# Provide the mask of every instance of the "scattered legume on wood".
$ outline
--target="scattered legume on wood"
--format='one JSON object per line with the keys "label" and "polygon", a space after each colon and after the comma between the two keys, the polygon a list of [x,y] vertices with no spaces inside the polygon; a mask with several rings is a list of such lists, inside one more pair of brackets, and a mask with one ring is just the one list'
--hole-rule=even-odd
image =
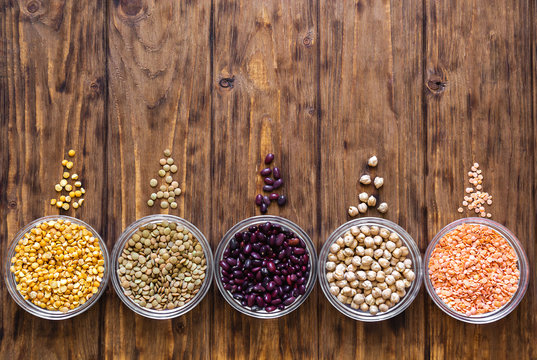
{"label": "scattered legume on wood", "polygon": [[[73,180],[78,180],[79,176],[75,172],[71,175],[69,171],[65,171],[65,168],[62,174],[62,178],[59,183],[55,185],[55,191],[59,193],[59,199],[51,199],[50,204],[60,209],[69,210],[71,206],[68,204],[76,197],[82,196],[76,192],[72,193],[73,185],[68,181]],[[60,163],[68,170],[72,169],[75,164],[71,161],[64,160]],[[73,201],[72,206],[74,209],[78,209],[83,202],[77,201]],[[75,151],[71,149],[67,152],[70,157],[75,157]],[[80,181],[76,181],[74,184],[75,187],[81,187],[82,183]],[[67,192],[67,196],[63,195],[63,191]]]}
{"label": "scattered legume on wood", "polygon": [[464,196],[464,199],[462,203],[463,207],[459,207],[458,212],[464,212],[464,207],[471,211],[473,210],[478,216],[490,218],[492,217],[491,212],[486,212],[485,204],[492,205],[492,196],[487,192],[482,192],[483,186],[483,176],[478,163],[474,163],[469,173],[468,171],[469,182],[473,187],[466,188],[465,191],[468,195]]}
{"label": "scattered legume on wood", "polygon": [[[263,191],[265,192],[272,193],[267,198],[265,202],[263,195],[257,193],[255,200],[255,204],[260,208],[260,212],[264,214],[268,211],[271,201],[276,201],[279,206],[285,205],[287,201],[286,195],[280,195],[276,193],[273,193],[273,191],[279,188],[283,185],[283,180],[281,177],[281,170],[277,167],[272,168],[268,167],[264,167],[259,173],[263,179]],[[265,156],[265,164],[268,165],[273,162],[274,158],[275,158],[274,154],[270,153]],[[272,173],[273,177],[269,177]]]}
{"label": "scattered legume on wood", "polygon": [[[177,203],[174,196],[179,196],[182,192],[177,181],[174,181],[172,174],[176,173],[178,169],[174,162],[173,158],[171,158],[171,150],[165,149],[163,152],[166,158],[161,158],[159,162],[162,168],[158,172],[159,177],[165,181],[160,185],[158,193],[152,193],[147,203],[148,206],[153,206],[156,199],[164,199],[160,202],[160,206],[163,210],[168,208],[175,209],[177,208]],[[159,180],[154,178],[150,180],[149,185],[153,188],[157,188],[159,185]]]}

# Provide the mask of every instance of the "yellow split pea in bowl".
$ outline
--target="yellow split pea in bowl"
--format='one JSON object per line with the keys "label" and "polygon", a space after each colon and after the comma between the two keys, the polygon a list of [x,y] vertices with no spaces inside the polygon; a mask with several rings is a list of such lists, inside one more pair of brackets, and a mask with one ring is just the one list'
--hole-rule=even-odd
{"label": "yellow split pea in bowl", "polygon": [[32,314],[43,318],[55,320],[66,319],[82,313],[94,304],[103,293],[108,281],[108,255],[105,244],[95,230],[83,221],[66,216],[49,216],[35,220],[19,231],[7,252],[5,278],[9,293],[21,307]]}

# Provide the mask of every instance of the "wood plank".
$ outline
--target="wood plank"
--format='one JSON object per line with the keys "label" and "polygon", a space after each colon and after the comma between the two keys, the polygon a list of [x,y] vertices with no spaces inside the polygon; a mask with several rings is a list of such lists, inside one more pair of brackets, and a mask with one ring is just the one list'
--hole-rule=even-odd
{"label": "wood plank", "polygon": [[[205,1],[192,2],[124,0],[109,2],[108,34],[109,38],[109,79],[108,166],[106,175],[110,210],[107,214],[107,239],[111,247],[127,225],[137,219],[149,214],[168,213],[180,216],[192,222],[205,234],[210,234],[210,211],[205,207],[211,202],[210,155],[210,44],[209,33],[210,3]],[[206,358],[210,356],[209,337],[211,297],[207,298],[189,314],[170,321],[152,321],[134,314],[115,297],[108,298],[105,322],[104,355],[108,358],[180,358],[184,356]],[[148,180],[157,176],[160,160],[166,147],[170,149],[179,169],[176,178],[184,192],[179,198],[178,209],[163,210],[157,205],[150,209],[146,203],[151,193]]]}
{"label": "wood plank", "polygon": [[[355,1],[339,2],[320,0],[320,89],[322,118],[321,142],[322,146],[321,169],[321,239],[325,239],[341,224],[350,219],[347,214],[348,205],[358,205],[358,194],[363,191],[372,193],[372,187],[363,187],[357,180],[368,171],[367,159],[374,154],[379,158],[379,166],[370,173],[382,176],[386,182],[378,192],[380,201],[386,201],[391,209],[383,216],[375,209],[369,209],[366,215],[383,217],[401,225],[418,241],[421,251],[425,249],[423,221],[425,200],[421,180],[424,170],[424,131],[422,111],[422,5],[420,1],[401,2]],[[425,352],[424,323],[424,302],[422,293],[403,314],[382,323],[367,324],[352,320],[337,312],[323,296],[319,304],[319,358],[368,358],[421,358]]]}
{"label": "wood plank", "polygon": [[[268,213],[283,216],[297,223],[318,243],[318,164],[319,159],[317,79],[318,75],[316,9],[309,1],[285,1],[261,2],[216,0],[214,4],[213,83],[216,88],[213,99],[213,149],[211,178],[214,184],[212,214],[211,238],[215,247],[229,227],[243,219],[260,213],[254,203],[255,194],[262,192],[262,181],[257,174],[266,153],[273,152],[276,156],[275,164],[281,167],[285,184],[282,191],[288,195],[288,203],[283,209],[271,204]],[[249,318],[232,309],[215,290],[214,315],[211,334],[213,358],[317,358],[317,301],[315,292],[296,312],[279,319],[263,321]]]}
{"label": "wood plank", "polygon": [[[82,2],[48,1],[2,1],[0,8],[1,57],[0,62],[1,131],[2,135],[0,183],[0,235],[2,260],[8,246],[17,231],[30,221],[40,217],[60,213],[48,203],[55,195],[54,186],[61,179],[62,169],[61,161],[71,147],[77,151],[74,168],[80,175],[88,194],[83,207],[76,212],[72,210],[61,213],[81,218],[102,233],[103,226],[101,210],[105,194],[99,175],[104,171],[105,115],[105,76],[104,9],[102,1]],[[0,297],[2,301],[0,355],[5,359],[26,358],[97,358],[99,354],[99,341],[101,334],[99,320],[105,313],[101,302],[79,317],[59,322],[43,320],[26,313],[12,301],[2,280],[0,284]]]}
{"label": "wood plank", "polygon": [[[531,71],[531,30],[530,1],[513,2],[498,0],[490,2],[485,6],[479,1],[436,1],[426,0],[426,58],[427,84],[430,89],[426,98],[427,146],[426,156],[429,169],[426,184],[428,213],[427,226],[430,240],[445,224],[471,213],[461,215],[456,211],[462,200],[467,182],[467,173],[473,162],[480,163],[484,176],[484,189],[495,198],[491,208],[493,219],[507,226],[518,236],[528,255],[532,275],[537,270],[535,239],[536,234],[534,169],[535,159],[535,143],[528,75]],[[518,308],[506,318],[488,326],[472,326],[453,320],[431,304],[428,314],[427,330],[430,338],[430,358],[509,358],[516,347],[517,357],[527,359],[536,357],[537,346],[533,338],[536,327],[535,280]]]}

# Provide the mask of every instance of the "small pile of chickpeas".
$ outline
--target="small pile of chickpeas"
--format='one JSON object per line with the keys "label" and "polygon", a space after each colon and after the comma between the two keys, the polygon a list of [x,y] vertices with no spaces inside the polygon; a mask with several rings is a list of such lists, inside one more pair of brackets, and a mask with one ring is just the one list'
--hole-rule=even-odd
{"label": "small pile of chickpeas", "polygon": [[372,226],[354,226],[349,229],[330,246],[330,251],[325,265],[326,273],[326,278],[329,283],[330,291],[341,303],[350,305],[351,308],[360,310],[375,315],[380,312],[385,312],[395,305],[406,295],[406,291],[411,285],[415,278],[412,261],[409,257],[409,250],[396,233],[381,227],[374,225]]}

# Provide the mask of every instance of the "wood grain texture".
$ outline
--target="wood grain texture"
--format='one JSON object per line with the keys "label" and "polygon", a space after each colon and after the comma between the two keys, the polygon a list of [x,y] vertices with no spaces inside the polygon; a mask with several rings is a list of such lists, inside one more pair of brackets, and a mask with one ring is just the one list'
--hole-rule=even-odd
{"label": "wood grain texture", "polygon": [[[506,225],[518,236],[528,255],[532,275],[536,271],[535,224],[535,180],[533,171],[535,162],[535,141],[533,125],[531,96],[525,91],[531,87],[531,23],[526,14],[530,13],[530,1],[514,3],[499,1],[492,7],[482,6],[476,1],[459,2],[455,1],[426,1],[427,29],[426,67],[428,86],[433,86],[426,97],[427,145],[426,153],[428,168],[426,183],[428,216],[427,225],[430,239],[446,224],[461,217],[456,211],[462,200],[467,182],[467,173],[474,162],[480,163],[484,176],[484,190],[492,194],[495,199],[490,211],[494,220]],[[429,335],[431,358],[508,358],[515,347],[519,358],[529,359],[537,356],[533,332],[536,328],[535,280],[532,280],[525,297],[517,309],[506,318],[488,326],[475,326],[460,323],[446,316],[429,301],[427,331]],[[439,89],[433,89],[437,78],[441,78]],[[504,9],[500,17],[496,9]]]}
{"label": "wood grain texture", "polygon": [[[0,226],[2,259],[9,243],[21,226],[37,218],[58,213],[49,203],[50,198],[55,197],[54,185],[61,179],[62,169],[61,161],[71,147],[77,151],[74,169],[78,172],[89,197],[75,215],[102,232],[104,223],[100,211],[105,195],[102,178],[93,175],[103,173],[106,126],[104,92],[105,79],[104,10],[103,1],[85,2],[67,2],[58,0],[42,1],[2,1],[1,9],[2,59],[2,150],[1,217]],[[1,357],[8,359],[25,358],[97,358],[100,351],[100,319],[104,312],[104,303],[100,303],[79,317],[61,322],[53,322],[39,319],[25,312],[10,299],[3,281],[1,281],[2,325]],[[72,209],[62,214],[73,215]]]}
{"label": "wood grain texture", "polygon": [[[23,225],[38,217],[59,213],[48,204],[62,171],[60,163],[69,147],[78,151],[74,162],[88,193],[83,209],[70,213],[93,225],[111,248],[127,225],[148,214],[169,213],[187,218],[206,235],[214,250],[225,232],[236,222],[259,213],[252,200],[263,186],[258,174],[265,154],[273,151],[286,183],[282,190],[289,198],[287,207],[270,206],[269,213],[290,218],[309,234],[319,250],[331,231],[348,219],[346,211],[364,188],[357,182],[370,155],[377,154],[380,166],[372,172],[386,179],[379,196],[391,206],[385,218],[397,222],[414,237],[423,253],[433,236],[446,224],[465,215],[457,212],[467,182],[466,172],[475,160],[483,166],[485,189],[494,196],[493,219],[509,227],[521,239],[531,265],[530,287],[520,306],[505,319],[487,326],[471,326],[451,319],[435,306],[423,289],[405,313],[380,324],[364,324],[348,319],[333,309],[317,286],[303,306],[287,317],[269,321],[253,320],[231,309],[214,286],[199,306],[185,316],[169,321],[152,321],[136,315],[122,304],[111,287],[95,307],[77,318],[60,322],[45,321],[27,314],[14,303],[0,280],[0,359],[164,359],[183,358],[426,359],[537,358],[536,273],[537,198],[535,154],[537,140],[537,4],[531,0],[455,1],[290,0],[256,1],[234,0],[189,1],[123,0],[73,1],[57,0],[0,0],[0,261],[3,269],[6,246]],[[148,209],[149,180],[156,176],[164,148],[170,148],[179,170],[176,177],[184,191],[177,210]]]}
{"label": "wood grain texture", "polygon": [[[206,2],[144,1],[110,1],[108,9],[109,61],[108,65],[109,89],[108,165],[107,179],[110,199],[106,235],[111,247],[128,224],[143,216],[157,213],[168,213],[180,216],[194,223],[206,235],[210,228],[210,211],[205,208],[210,201],[210,61],[209,32],[210,4]],[[208,346],[212,297],[208,297],[188,315],[169,321],[153,321],[134,314],[115,297],[108,297],[109,316],[105,320],[105,358],[179,358],[183,357],[208,358],[211,350]],[[178,199],[178,209],[162,210],[159,205],[149,208],[146,203],[152,191],[148,180],[158,178],[159,162],[165,148],[170,149],[179,170],[174,176],[184,192]]]}
{"label": "wood grain texture", "polygon": [[[418,241],[423,251],[425,246],[423,227],[424,189],[419,185],[424,166],[422,111],[421,105],[422,75],[421,2],[415,1],[401,3],[357,1],[336,2],[320,1],[320,86],[322,117],[321,142],[323,146],[321,166],[321,195],[322,239],[326,239],[335,228],[349,219],[346,211],[349,206],[359,204],[358,194],[364,191],[378,195],[379,201],[386,201],[391,209],[384,217],[402,225]],[[423,297],[421,295],[401,316],[378,324],[368,324],[355,321],[335,312],[327,300],[321,298],[319,308],[319,338],[324,339],[319,348],[319,358],[384,358],[388,353],[411,359],[423,356],[425,350]],[[377,191],[372,185],[365,187],[357,181],[364,173],[384,177],[384,186]],[[374,169],[368,169],[367,160],[372,155],[379,157],[379,165]],[[380,216],[376,209],[369,209],[366,216]]]}
{"label": "wood grain texture", "polygon": [[[282,208],[272,205],[267,213],[284,216],[298,224],[309,234],[316,234],[318,227],[317,208],[318,146],[317,131],[318,121],[317,78],[316,9],[307,1],[286,1],[260,2],[215,0],[214,11],[214,32],[213,69],[215,90],[213,94],[213,149],[211,177],[214,181],[211,238],[215,247],[228,229],[241,219],[260,214],[254,203],[255,194],[262,192],[262,180],[258,173],[268,151],[276,154],[275,164],[282,169],[285,184],[280,191],[289,197],[288,205]],[[215,294],[213,333],[213,358],[294,358],[298,357],[317,358],[317,297],[314,293],[301,308],[288,316],[275,320],[261,321],[249,318],[233,310],[219,294]],[[313,240],[318,244],[320,239],[314,235]]]}

